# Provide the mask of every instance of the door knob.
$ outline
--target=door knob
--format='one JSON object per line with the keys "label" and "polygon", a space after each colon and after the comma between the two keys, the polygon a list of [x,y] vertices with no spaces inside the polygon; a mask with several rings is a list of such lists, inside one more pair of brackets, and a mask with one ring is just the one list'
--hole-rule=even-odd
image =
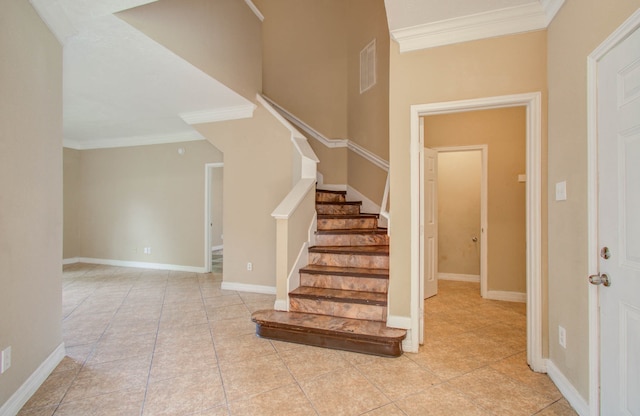
{"label": "door knob", "polygon": [[611,281],[608,275],[603,273],[603,274],[590,275],[589,278],[589,282],[594,285],[598,285],[602,284],[606,287],[608,287],[611,285]]}

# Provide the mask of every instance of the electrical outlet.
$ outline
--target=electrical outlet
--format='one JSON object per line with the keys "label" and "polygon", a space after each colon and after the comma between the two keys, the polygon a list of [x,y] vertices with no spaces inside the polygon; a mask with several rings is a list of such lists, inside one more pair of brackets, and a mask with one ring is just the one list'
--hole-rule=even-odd
{"label": "electrical outlet", "polygon": [[151,247],[144,247],[144,254],[151,254]]}
{"label": "electrical outlet", "polygon": [[250,262],[248,262],[247,265],[247,269],[248,271],[252,271],[253,267],[252,263]]}
{"label": "electrical outlet", "polygon": [[555,200],[558,201],[562,201],[567,200],[567,194],[566,181],[556,183],[555,191],[556,190]]}
{"label": "electrical outlet", "polygon": [[559,327],[559,334],[558,341],[561,346],[566,349],[566,330],[564,327],[560,326]]}
{"label": "electrical outlet", "polygon": [[10,368],[11,364],[11,348],[10,346],[6,348],[0,353],[0,374],[4,373],[6,371]]}

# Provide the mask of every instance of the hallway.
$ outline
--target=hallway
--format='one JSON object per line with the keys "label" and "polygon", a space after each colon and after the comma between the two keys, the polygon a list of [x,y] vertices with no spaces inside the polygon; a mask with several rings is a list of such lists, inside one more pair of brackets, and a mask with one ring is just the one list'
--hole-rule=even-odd
{"label": "hallway", "polygon": [[414,415],[575,415],[546,375],[532,373],[525,364],[524,305],[481,300],[477,284],[441,281],[439,295],[426,301],[427,341],[418,354],[406,353],[398,358],[385,358],[279,342],[256,338],[254,325],[249,318],[252,311],[273,307],[274,296],[221,290],[221,275],[134,269],[74,263],[64,268],[63,327],[67,356],[20,412],[20,416],[107,415]]}

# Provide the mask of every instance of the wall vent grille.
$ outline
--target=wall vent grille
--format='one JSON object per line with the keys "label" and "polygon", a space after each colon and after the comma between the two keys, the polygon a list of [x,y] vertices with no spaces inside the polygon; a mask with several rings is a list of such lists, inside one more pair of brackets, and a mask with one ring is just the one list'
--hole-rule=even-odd
{"label": "wall vent grille", "polygon": [[361,94],[373,87],[376,82],[376,41],[374,38],[360,53],[360,92]]}

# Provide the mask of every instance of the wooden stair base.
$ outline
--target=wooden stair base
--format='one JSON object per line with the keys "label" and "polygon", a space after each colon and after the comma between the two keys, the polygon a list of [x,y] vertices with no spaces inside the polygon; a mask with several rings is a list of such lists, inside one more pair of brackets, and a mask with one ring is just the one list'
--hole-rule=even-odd
{"label": "wooden stair base", "polygon": [[297,312],[289,312],[270,310],[262,310],[252,313],[252,321],[256,323],[256,334],[261,337],[270,339],[362,353],[391,357],[397,357],[402,355],[402,341],[406,335],[406,330],[387,327],[384,322],[353,319]]}

